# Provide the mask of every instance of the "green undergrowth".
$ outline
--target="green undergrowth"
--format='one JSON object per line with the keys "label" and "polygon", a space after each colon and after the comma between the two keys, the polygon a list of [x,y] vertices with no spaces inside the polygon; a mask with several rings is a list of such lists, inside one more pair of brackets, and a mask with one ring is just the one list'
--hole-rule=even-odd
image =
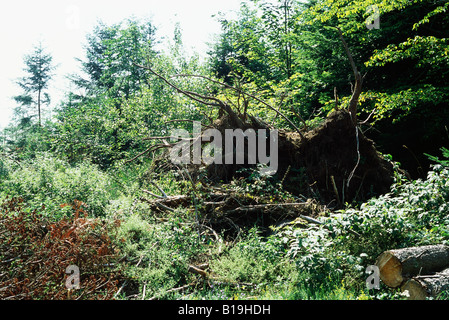
{"label": "green undergrowth", "polygon": [[[113,171],[105,172],[85,162],[74,166],[43,153],[33,161],[16,163],[2,159],[0,191],[2,200],[13,197],[23,197],[23,210],[37,210],[43,218],[57,221],[70,214],[70,206],[60,206],[79,199],[90,217],[101,216],[105,223],[121,223],[110,236],[120,257],[119,268],[123,277],[117,287],[122,287],[115,299],[189,299],[193,300],[248,299],[313,299],[332,300],[403,299],[399,291],[390,289],[381,284],[380,290],[366,289],[366,268],[374,263],[380,253],[389,249],[431,244],[447,244],[449,240],[449,169],[443,159],[431,169],[426,180],[409,181],[399,175],[389,193],[358,205],[348,206],[343,210],[319,217],[323,225],[311,224],[299,218],[279,228],[273,228],[270,235],[263,234],[256,226],[241,231],[236,239],[228,239],[223,234],[204,227],[196,215],[194,206],[177,210],[162,215],[151,210],[148,204],[139,200],[142,188],[158,193],[151,180],[169,195],[192,194],[189,185],[181,181],[172,173],[148,176],[143,167],[123,167]],[[202,266],[207,273],[207,278],[189,271],[191,265]],[[246,189],[245,182],[240,181],[235,185],[246,192],[255,192],[252,179]],[[284,192],[282,197],[289,198]]]}

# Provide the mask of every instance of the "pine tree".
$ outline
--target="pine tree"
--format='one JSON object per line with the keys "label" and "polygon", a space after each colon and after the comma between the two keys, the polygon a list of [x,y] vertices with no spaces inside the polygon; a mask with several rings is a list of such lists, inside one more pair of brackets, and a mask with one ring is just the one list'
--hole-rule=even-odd
{"label": "pine tree", "polygon": [[[35,107],[37,110],[39,127],[42,125],[41,112],[42,106],[50,103],[50,97],[47,91],[49,82],[52,78],[55,67],[52,63],[53,58],[50,54],[46,53],[40,42],[39,44],[35,46],[31,54],[25,55],[24,59],[26,76],[19,79],[16,83],[24,90],[23,94],[14,97],[14,100],[21,105],[16,113],[22,114],[22,118],[26,118],[24,116],[27,112],[26,108],[30,108]],[[29,120],[32,117],[28,117]],[[21,122],[24,119],[20,119]]]}

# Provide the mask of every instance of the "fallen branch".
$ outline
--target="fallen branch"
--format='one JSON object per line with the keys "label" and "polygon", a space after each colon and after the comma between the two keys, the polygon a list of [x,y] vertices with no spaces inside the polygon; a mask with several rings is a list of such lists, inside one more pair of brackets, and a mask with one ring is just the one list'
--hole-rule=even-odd
{"label": "fallen branch", "polygon": [[[133,62],[134,65],[138,67],[149,71],[154,75],[161,79],[162,80],[168,85],[177,91],[187,96],[193,100],[202,104],[221,107],[223,103],[222,101],[214,97],[207,96],[192,92],[183,90],[173,84],[164,77],[153,70],[152,68],[138,64],[137,64]],[[211,101],[215,101],[216,103],[209,102]]]}
{"label": "fallen branch", "polygon": [[[169,120],[165,122],[165,124],[175,122],[193,122],[191,123],[195,122],[195,120],[185,119],[172,119],[174,120]],[[206,125],[202,123],[201,124],[202,126],[213,129],[214,127],[210,125]],[[168,138],[170,138],[169,136]]]}
{"label": "fallen branch", "polygon": [[169,144],[164,142],[163,144],[159,144],[151,147],[140,153],[131,159],[124,162],[127,164],[134,161],[140,157],[148,153],[153,152],[157,150],[163,148],[167,148],[172,147],[176,144]]}
{"label": "fallen branch", "polygon": [[354,175],[360,163],[361,158],[360,149],[359,134],[359,130],[357,126],[355,126],[356,133],[356,137],[357,155],[357,162],[348,179],[347,183],[347,187],[349,188],[350,182]]}
{"label": "fallen branch", "polygon": [[201,276],[204,278],[206,278],[208,276],[207,272],[202,269],[198,267],[193,265],[189,265],[188,272],[189,272],[200,275]]}
{"label": "fallen branch", "polygon": [[304,206],[310,204],[306,202],[302,203],[286,203],[266,204],[261,204],[244,206],[238,207],[234,209],[226,211],[229,214],[243,212],[245,212],[258,211],[262,209],[273,208],[279,208],[291,206]]}
{"label": "fallen branch", "polygon": [[153,196],[159,199],[165,199],[165,197],[161,196],[158,195],[151,192],[147,190],[143,189],[142,192],[144,192]]}

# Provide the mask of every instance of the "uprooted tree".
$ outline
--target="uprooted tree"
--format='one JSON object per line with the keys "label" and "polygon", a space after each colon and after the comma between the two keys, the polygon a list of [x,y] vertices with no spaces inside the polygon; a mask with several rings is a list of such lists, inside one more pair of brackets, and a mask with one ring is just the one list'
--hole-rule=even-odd
{"label": "uprooted tree", "polygon": [[[307,126],[299,128],[279,110],[259,98],[240,89],[204,76],[192,75],[175,75],[185,77],[199,77],[221,86],[225,90],[230,90],[242,97],[245,102],[243,111],[234,109],[226,100],[217,97],[184,90],[148,66],[138,65],[164,81],[167,85],[196,102],[218,109],[219,117],[204,127],[217,129],[224,137],[227,129],[244,131],[251,129],[255,131],[262,130],[273,130],[272,126],[252,114],[248,103],[252,100],[262,104],[287,121],[293,130],[278,130],[277,142],[278,166],[274,178],[282,182],[282,187],[293,195],[314,199],[315,211],[308,211],[305,215],[311,216],[321,214],[324,208],[337,208],[356,200],[364,200],[375,195],[388,192],[393,181],[393,166],[377,152],[374,142],[365,137],[358,127],[357,116],[357,106],[362,87],[363,78],[358,71],[351,54],[340,30],[338,30],[353,70],[356,82],[348,109],[337,109],[330,114],[319,127],[307,131]],[[267,203],[238,199],[234,196],[210,193],[210,199],[202,199],[206,203],[210,203],[209,212],[216,212],[218,204],[226,213],[225,217],[235,221],[245,213],[253,215],[259,219],[261,214],[268,223],[279,222],[282,218],[303,215],[304,204],[268,206]],[[244,163],[239,164],[226,162],[190,165],[188,170],[184,169],[189,179],[197,179],[192,185],[200,181],[207,191],[222,183],[228,183],[233,179],[245,177],[241,169],[255,167],[248,153],[248,149],[255,150],[246,138],[244,145]],[[176,144],[168,142],[171,137],[150,137],[146,140],[161,139],[162,143],[153,145],[130,161],[153,151],[164,148],[173,148]],[[173,205],[185,203],[186,198],[171,199],[163,197],[157,201],[159,209],[171,210]],[[204,136],[204,129],[199,136],[188,140],[190,144]],[[267,144],[255,146],[269,151],[270,147],[267,139]],[[202,148],[208,144],[208,139],[201,139]],[[202,170],[206,172],[206,176],[197,174]],[[223,151],[226,146],[222,143]]]}

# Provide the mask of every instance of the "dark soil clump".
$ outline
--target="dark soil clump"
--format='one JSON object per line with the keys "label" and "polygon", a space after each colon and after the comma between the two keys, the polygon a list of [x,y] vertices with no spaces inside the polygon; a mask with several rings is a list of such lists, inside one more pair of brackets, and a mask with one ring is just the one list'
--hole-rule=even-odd
{"label": "dark soil clump", "polygon": [[[279,164],[275,178],[283,181],[283,187],[295,195],[316,199],[322,204],[334,207],[339,207],[346,202],[363,201],[375,196],[389,192],[394,177],[393,166],[376,149],[374,142],[364,136],[362,132],[353,125],[350,115],[345,109],[333,112],[319,127],[303,134],[303,138],[296,132],[279,130],[278,145]],[[210,179],[226,183],[235,177],[244,165],[221,165],[213,164],[208,167],[208,175]],[[232,120],[225,117],[217,121],[215,125],[220,131],[231,128],[236,128]],[[251,123],[247,123],[243,126],[239,123],[241,129],[253,128],[256,130],[269,128],[262,122],[250,118]]]}

